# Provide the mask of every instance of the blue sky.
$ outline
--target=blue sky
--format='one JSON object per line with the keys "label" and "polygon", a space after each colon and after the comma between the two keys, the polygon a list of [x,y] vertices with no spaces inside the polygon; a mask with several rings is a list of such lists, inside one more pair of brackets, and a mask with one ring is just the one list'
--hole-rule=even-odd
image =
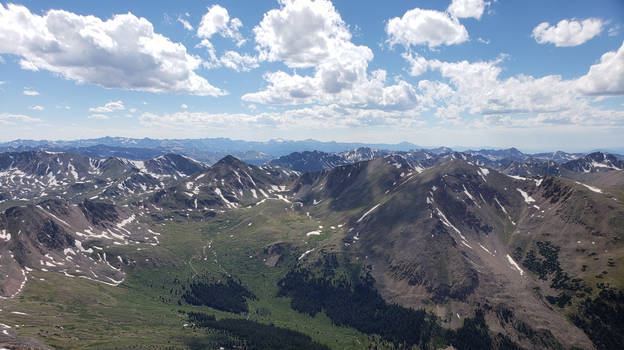
{"label": "blue sky", "polygon": [[75,1],[0,1],[0,142],[16,139],[69,139],[111,136],[173,138],[222,137],[262,141],[274,138],[374,142],[410,142],[425,146],[517,147],[526,150],[583,150],[624,147],[624,15],[624,1],[485,1],[481,0],[405,1],[288,0],[276,1]]}

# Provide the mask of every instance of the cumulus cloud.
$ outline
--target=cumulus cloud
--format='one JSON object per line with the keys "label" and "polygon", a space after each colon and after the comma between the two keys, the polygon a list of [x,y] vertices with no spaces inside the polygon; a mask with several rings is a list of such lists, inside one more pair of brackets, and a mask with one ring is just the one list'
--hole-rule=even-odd
{"label": "cumulus cloud", "polygon": [[386,32],[389,36],[388,41],[391,45],[400,44],[407,48],[411,46],[424,45],[428,45],[430,49],[442,45],[452,45],[459,44],[468,40],[469,36],[465,27],[460,23],[456,17],[452,16],[447,13],[433,10],[415,8],[406,12],[401,18],[397,17],[390,19],[386,26]]}
{"label": "cumulus cloud", "polygon": [[604,23],[601,19],[595,18],[589,18],[581,21],[574,19],[570,20],[564,19],[553,26],[546,22],[541,23],[533,29],[532,35],[538,43],[542,44],[551,43],[558,47],[569,47],[581,45],[601,33],[603,29]]}
{"label": "cumulus cloud", "polygon": [[453,0],[449,6],[447,10],[450,14],[458,18],[471,18],[480,19],[484,11],[486,4],[483,0]]}
{"label": "cumulus cloud", "polygon": [[259,59],[256,55],[242,54],[235,51],[229,50],[219,57],[214,46],[210,40],[216,33],[223,37],[233,39],[240,48],[246,41],[241,35],[240,30],[242,23],[238,18],[230,18],[228,10],[218,5],[213,5],[203,17],[197,31],[197,36],[203,40],[196,46],[205,48],[209,58],[202,63],[203,67],[208,69],[212,69],[224,67],[232,69],[238,72],[243,71],[249,71],[259,66]]}
{"label": "cumulus cloud", "polygon": [[401,55],[408,63],[410,67],[409,72],[408,70],[409,75],[414,76],[418,76],[426,72],[429,66],[429,62],[423,57],[417,54],[415,54],[410,52],[406,52]]}
{"label": "cumulus cloud", "polygon": [[38,96],[39,94],[39,92],[31,89],[25,88],[23,91],[23,95],[30,96]]}
{"label": "cumulus cloud", "polygon": [[62,10],[51,10],[43,15],[32,14],[25,6],[12,4],[0,5],[0,53],[14,54],[22,57],[20,64],[22,68],[32,70],[47,70],[81,83],[88,82],[108,88],[114,88],[154,92],[214,96],[224,95],[225,91],[215,87],[194,71],[202,64],[200,58],[188,54],[183,44],[173,42],[168,38],[155,32],[152,24],[146,18],[139,18],[131,13],[117,15],[105,21],[93,16],[84,16]]}
{"label": "cumulus cloud", "polygon": [[611,51],[602,55],[600,62],[591,66],[587,74],[583,76],[578,80],[577,85],[581,92],[588,95],[624,95],[624,42],[617,51]]}
{"label": "cumulus cloud", "polygon": [[259,58],[263,60],[283,62],[288,68],[313,68],[313,75],[303,75],[281,71],[265,73],[264,78],[267,83],[265,90],[243,95],[242,99],[247,102],[266,104],[284,104],[288,105],[318,103],[326,105],[337,104],[348,106],[359,106],[363,108],[404,109],[414,106],[416,102],[413,86],[403,81],[399,81],[390,86],[386,86],[386,71],[380,70],[368,74],[368,64],[373,58],[372,50],[368,47],[354,44],[347,26],[330,1],[324,0],[283,0],[280,8],[268,11],[259,25],[254,28],[255,38],[258,44]]}
{"label": "cumulus cloud", "polygon": [[414,53],[405,54],[404,58],[411,65],[410,74],[419,75],[429,70],[439,73],[442,80],[420,80],[417,87],[418,99],[422,110],[432,109],[436,117],[445,122],[457,123],[465,120],[464,114],[485,116],[477,122],[482,126],[532,127],[546,125],[584,125],[591,126],[624,125],[624,112],[592,105],[592,100],[586,98],[585,95],[607,96],[612,95],[624,95],[624,42],[618,50],[605,53],[599,63],[590,67],[588,73],[576,79],[564,79],[558,75],[551,75],[536,77],[521,74],[501,79],[502,65],[506,58],[505,54],[494,60],[471,62],[466,61],[448,62],[433,59],[429,60]]}
{"label": "cumulus cloud", "polygon": [[230,38],[236,41],[238,46],[242,46],[245,42],[240,32],[240,28],[242,27],[242,22],[237,18],[230,18],[228,10],[218,5],[214,5],[209,8],[207,13],[203,16],[197,31],[197,37],[209,40],[213,35],[218,34],[226,38]]}
{"label": "cumulus cloud", "polygon": [[[270,61],[281,61],[291,68],[313,67],[323,62],[330,57],[335,50],[343,51],[351,39],[351,35],[345,23],[330,1],[322,0],[313,1],[307,0],[283,0],[281,8],[268,11],[264,16],[260,24],[253,29],[262,59]],[[368,48],[362,47],[357,48],[353,50],[360,50],[362,55],[368,56],[372,54]]]}
{"label": "cumulus cloud", "polygon": [[30,109],[37,111],[41,111],[44,110],[44,107],[39,105],[33,105],[35,106],[31,106]]}
{"label": "cumulus cloud", "polygon": [[438,70],[442,77],[447,79],[454,92],[441,101],[444,106],[458,106],[472,114],[512,114],[557,112],[578,106],[581,102],[577,100],[573,82],[563,80],[559,75],[550,75],[539,78],[523,75],[512,76],[506,79],[500,79],[501,68],[500,64],[504,59],[504,56],[492,61],[470,62],[466,61],[450,62],[444,62],[437,60],[428,61],[429,69]]}
{"label": "cumulus cloud", "polygon": [[182,109],[188,109],[188,105],[184,104],[181,104],[180,107]]}
{"label": "cumulus cloud", "polygon": [[120,100],[118,101],[111,101],[107,103],[103,106],[93,107],[89,108],[89,111],[93,112],[102,113],[108,113],[125,109],[125,107],[123,103],[124,102]]}

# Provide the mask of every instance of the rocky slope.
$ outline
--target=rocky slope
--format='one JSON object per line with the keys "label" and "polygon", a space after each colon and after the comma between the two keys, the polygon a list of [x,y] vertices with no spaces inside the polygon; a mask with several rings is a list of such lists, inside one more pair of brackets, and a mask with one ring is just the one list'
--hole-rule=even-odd
{"label": "rocky slope", "polygon": [[[344,215],[347,229],[340,250],[371,267],[376,286],[386,300],[406,306],[431,309],[452,328],[461,325],[464,318],[485,305],[496,310],[506,310],[515,317],[504,321],[494,312],[486,318],[491,329],[506,335],[523,346],[541,348],[554,342],[591,349],[591,342],[584,333],[552,308],[560,298],[583,298],[583,291],[592,286],[594,277],[606,268],[605,262],[621,259],[624,252],[621,240],[624,236],[624,207],[610,194],[600,193],[600,189],[555,177],[529,179],[511,176],[458,159],[452,160],[419,172],[398,156],[389,157],[338,167],[328,171],[303,175],[293,189],[295,196],[313,216],[334,215],[338,212]],[[545,246],[558,253],[557,267],[545,273],[533,264],[535,251],[548,254]],[[536,336],[529,339],[518,330],[529,325]],[[313,254],[307,258],[312,261],[323,258]]]}
{"label": "rocky slope", "polygon": [[47,200],[34,204],[12,207],[0,214],[0,295],[7,297],[15,296],[21,291],[28,278],[28,272],[35,270],[58,272],[67,276],[87,278],[116,286],[124,280],[124,274],[120,266],[128,262],[117,256],[107,256],[104,250],[114,245],[124,245],[140,243],[154,245],[158,243],[158,234],[146,226],[140,224],[138,218],[144,214],[140,209],[120,208],[108,203],[85,200],[77,205],[63,200]]}

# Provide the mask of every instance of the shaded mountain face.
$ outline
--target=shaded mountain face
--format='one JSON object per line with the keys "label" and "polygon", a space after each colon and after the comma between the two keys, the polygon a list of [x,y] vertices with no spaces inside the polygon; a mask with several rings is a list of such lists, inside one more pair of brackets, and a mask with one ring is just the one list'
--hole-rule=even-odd
{"label": "shaded mountain face", "polygon": [[347,164],[352,163],[352,162],[345,159],[339,155],[316,151],[310,152],[295,152],[271,161],[270,160],[269,164],[295,170],[302,172],[313,172],[328,169]]}
{"label": "shaded mountain face", "polygon": [[545,161],[549,160],[558,163],[562,163],[577,159],[584,156],[582,153],[570,153],[559,151],[554,152],[531,154],[531,158],[535,159]]}
{"label": "shaded mountain face", "polygon": [[139,223],[137,218],[144,214],[140,209],[120,208],[108,203],[85,200],[77,205],[63,200],[46,200],[36,204],[8,208],[0,216],[0,296],[13,296],[19,294],[27,279],[27,272],[34,269],[61,273],[67,276],[86,278],[113,285],[121,284],[125,275],[120,266],[128,262],[117,256],[108,256],[103,250],[114,245],[124,245],[141,243],[156,245],[158,241],[158,233]]}
{"label": "shaded mountain face", "polygon": [[624,169],[624,161],[618,159],[613,155],[600,152],[594,152],[583,157],[563,164],[562,168],[570,171],[583,173],[607,171],[612,170],[620,170]]}
{"label": "shaded mountain face", "polygon": [[545,161],[534,159],[529,159],[523,162],[513,161],[501,169],[503,173],[507,174],[526,177],[539,176],[544,176],[548,175],[553,176],[561,176],[561,169],[560,164],[552,160]]}
{"label": "shaded mountain face", "polygon": [[206,165],[183,156],[169,154],[146,161],[135,161],[118,158],[96,159],[77,154],[67,153],[53,153],[41,151],[17,152],[0,154],[0,202],[11,200],[30,200],[44,197],[74,199],[78,201],[88,198],[118,199],[122,197],[158,190],[178,179],[206,169]]}
{"label": "shaded mountain face", "polygon": [[[479,305],[488,305],[513,311],[518,322],[528,322],[563,343],[588,348],[591,344],[586,335],[567,321],[563,315],[552,310],[551,301],[563,295],[573,295],[590,286],[595,276],[605,267],[591,260],[595,253],[608,251],[611,259],[623,255],[624,207],[611,195],[598,193],[599,189],[556,177],[528,179],[508,176],[497,171],[455,159],[419,172],[397,155],[335,168],[327,171],[302,175],[293,188],[294,196],[312,216],[343,215],[347,231],[342,240],[342,251],[371,267],[376,286],[385,300],[417,308],[438,305],[435,309],[440,318],[451,325],[461,325],[461,318],[454,316],[469,314]],[[542,278],[534,276],[543,268],[534,259],[538,251],[548,255],[549,249],[558,251],[557,268],[549,270]],[[519,339],[517,325],[492,322],[489,327],[510,336],[526,346],[540,348],[545,346]],[[315,265],[312,254],[309,264]]]}
{"label": "shaded mountain face", "polygon": [[441,160],[438,158],[451,154],[445,150],[429,151],[421,150],[405,152],[396,151],[376,150],[366,147],[362,147],[353,150],[337,153],[329,153],[316,151],[312,152],[296,152],[273,160],[268,164],[295,170],[299,172],[314,172],[331,169],[335,167],[350,164],[357,162],[381,158],[392,155],[400,156],[413,167],[418,169],[422,169],[433,165]]}
{"label": "shaded mountain face", "polygon": [[157,192],[151,197],[150,202],[158,208],[179,209],[194,209],[211,210],[232,209],[257,203],[263,200],[272,199],[287,200],[281,193],[285,192],[293,177],[298,176],[297,172],[268,166],[260,167],[249,165],[231,156],[227,156],[206,170],[180,181],[176,185]]}
{"label": "shaded mountain face", "polygon": [[545,176],[559,176],[577,180],[586,180],[593,183],[604,184],[614,184],[614,179],[601,180],[604,176],[593,177],[587,176],[583,179],[582,174],[624,170],[624,161],[614,155],[600,152],[596,152],[586,155],[558,152],[534,154],[525,154],[514,148],[503,150],[487,150],[455,152],[447,148],[428,150],[418,150],[406,152],[373,150],[369,148],[360,148],[350,151],[337,153],[313,152],[294,153],[272,160],[270,164],[303,172],[316,172],[362,161],[380,158],[390,155],[394,155],[402,157],[414,168],[420,171],[451,160],[460,159],[475,165],[492,168],[509,175],[526,177]]}

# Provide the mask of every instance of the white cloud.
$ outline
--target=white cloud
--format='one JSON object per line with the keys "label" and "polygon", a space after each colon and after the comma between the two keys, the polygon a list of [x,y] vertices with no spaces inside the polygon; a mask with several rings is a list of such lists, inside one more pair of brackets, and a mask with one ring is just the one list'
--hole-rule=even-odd
{"label": "white cloud", "polygon": [[470,62],[466,61],[452,62],[443,62],[436,60],[428,61],[429,68],[440,72],[441,76],[449,81],[450,86],[453,87],[454,93],[440,101],[442,105],[451,106],[461,106],[461,110],[474,114],[511,114],[557,112],[578,106],[582,102],[577,101],[573,81],[563,81],[560,76],[552,75],[539,78],[523,75],[512,76],[506,79],[500,79],[499,76],[502,70],[499,64],[503,62],[505,55],[493,61]]}
{"label": "white cloud", "polygon": [[608,110],[604,110],[589,106],[583,106],[579,108],[550,113],[538,113],[537,115],[524,118],[515,118],[510,115],[485,115],[480,119],[475,120],[471,126],[479,128],[486,127],[528,128],[546,128],[553,127],[558,128],[563,126],[570,127],[620,127],[624,126],[624,111]]}
{"label": "white cloud", "polygon": [[617,24],[608,29],[608,36],[613,37],[613,36],[617,36],[619,34],[620,26],[621,28],[620,24]]}
{"label": "white cloud", "polygon": [[238,72],[243,71],[249,71],[258,67],[259,65],[257,56],[245,54],[230,50],[226,51],[221,57],[218,57],[216,50],[210,40],[213,35],[218,34],[224,37],[233,39],[240,48],[246,41],[241,35],[239,30],[243,23],[237,18],[230,18],[228,10],[218,5],[213,5],[202,18],[200,25],[197,30],[197,36],[203,40],[195,47],[205,47],[209,58],[202,63],[205,68],[210,69],[225,67],[232,69]]}
{"label": "white cloud", "polygon": [[189,94],[207,96],[225,95],[225,91],[213,86],[204,78],[193,72],[201,65],[201,59],[188,54],[183,44],[173,42],[168,38],[155,32],[152,24],[146,18],[139,18],[130,13],[117,15],[105,21],[93,16],[84,16],[61,10],[51,10],[41,16],[32,13],[24,6],[12,4],[0,5],[0,53],[13,54],[23,57],[20,64],[23,68],[33,70],[46,70],[57,73],[67,79],[96,84],[104,87],[165,93]]}
{"label": "white cloud", "polygon": [[350,43],[351,35],[346,25],[330,1],[324,0],[311,1],[307,0],[283,0],[281,8],[268,11],[264,16],[261,22],[253,29],[261,58],[270,61],[281,61],[291,68],[315,67],[328,59],[337,51],[341,52],[345,50],[345,46],[354,46],[350,49],[362,51],[360,55],[373,56],[368,48],[362,46],[358,47]]}
{"label": "white cloud", "polygon": [[104,114],[92,114],[88,116],[88,119],[92,119],[107,120],[111,119],[112,118],[108,115]]}
{"label": "white cloud", "polygon": [[410,67],[409,74],[414,77],[422,74],[428,70],[429,63],[425,58],[417,54],[414,54],[410,52],[402,53],[402,57],[409,63]]}
{"label": "white cloud", "polygon": [[501,65],[505,60],[505,55],[491,61],[467,62],[469,61],[447,62],[434,59],[428,60],[414,53],[404,54],[404,58],[410,65],[410,74],[419,75],[428,70],[440,73],[441,80],[419,80],[417,92],[420,108],[424,110],[433,109],[436,117],[443,121],[453,123],[466,122],[465,114],[483,116],[478,125],[485,126],[530,127],[561,125],[585,125],[589,126],[624,125],[624,112],[604,107],[593,106],[598,100],[585,98],[585,94],[603,96],[624,94],[624,43],[619,50],[605,53],[599,63],[592,66],[587,74],[579,78],[564,80],[560,75],[551,75],[536,77],[521,74],[503,79],[500,77],[502,70]]}
{"label": "white cloud", "polygon": [[188,20],[185,19],[180,16],[177,19],[177,21],[181,23],[186,30],[191,31],[194,29],[192,25],[190,24]]}
{"label": "white cloud", "polygon": [[404,110],[416,107],[418,101],[418,97],[413,86],[405,81],[399,81],[393,85],[386,86],[386,72],[382,70],[375,71],[369,78],[363,70],[353,73],[350,78],[356,79],[351,82],[339,80],[346,74],[351,74],[349,71],[318,69],[314,76],[303,76],[296,74],[290,75],[284,72],[267,73],[264,78],[269,84],[265,90],[258,92],[243,95],[242,101],[265,104],[290,105],[319,103],[323,105],[336,104],[367,109]]}
{"label": "white cloud", "polygon": [[595,18],[589,18],[582,21],[574,19],[570,20],[566,19],[561,20],[556,26],[552,26],[547,22],[543,22],[533,29],[532,35],[538,43],[542,44],[551,43],[558,47],[568,47],[581,45],[601,33],[604,23],[601,19]]}
{"label": "white cloud", "polygon": [[386,71],[380,70],[368,74],[368,64],[373,58],[372,50],[365,46],[358,46],[351,42],[351,35],[346,25],[332,3],[326,0],[283,0],[279,9],[274,9],[266,13],[262,21],[254,29],[260,60],[280,61],[290,68],[313,68],[313,75],[300,75],[295,70],[292,74],[282,71],[264,73],[264,78],[267,83],[265,90],[243,95],[242,101],[265,104],[284,104],[288,105],[318,103],[325,105],[336,104],[346,106],[356,106],[369,109],[405,109],[413,107],[416,102],[413,86],[403,81],[399,81],[390,86],[386,86]]}
{"label": "white cloud", "polygon": [[246,72],[259,67],[259,57],[246,54],[241,54],[235,51],[229,50],[224,53],[221,57],[217,57],[214,49],[209,41],[203,40],[201,46],[206,47],[209,54],[209,59],[203,62],[203,66],[208,69],[213,69],[222,67],[226,67],[234,70],[238,72],[242,71]]}
{"label": "white cloud", "polygon": [[34,90],[28,89],[24,89],[23,94],[23,95],[30,96],[38,96],[39,94],[39,92]]}
{"label": "white cloud", "polygon": [[39,69],[33,62],[23,59],[22,58],[19,62],[20,67],[25,70],[33,71],[35,72],[39,70]]}
{"label": "white cloud", "polygon": [[124,102],[120,100],[118,101],[111,101],[107,103],[103,106],[93,107],[89,108],[89,111],[93,112],[102,113],[108,113],[125,109],[125,107],[123,103]]}
{"label": "white cloud", "polygon": [[35,106],[31,106],[30,109],[37,111],[41,111],[44,110],[44,107],[39,105],[33,105]]}
{"label": "white cloud", "polygon": [[229,50],[220,58],[219,62],[224,66],[232,69],[238,72],[241,71],[249,71],[258,67],[259,68],[258,57],[245,54],[241,55],[240,53],[233,51]]}
{"label": "white cloud", "polygon": [[288,130],[310,128],[317,129],[377,126],[399,126],[408,127],[421,126],[423,122],[414,117],[413,113],[403,112],[391,112],[380,110],[367,110],[356,108],[347,108],[336,105],[327,105],[287,110],[280,112],[271,112],[254,114],[242,113],[221,113],[191,112],[185,111],[169,114],[143,113],[139,118],[141,125],[146,128],[174,130],[193,130],[197,132],[212,129],[222,129],[229,130],[233,124],[239,128],[267,128]]}
{"label": "white cloud", "polygon": [[585,94],[592,95],[624,95],[624,42],[617,51],[611,51],[602,55],[600,62],[591,66],[587,74],[583,76],[578,80],[577,85],[580,91]]}
{"label": "white cloud", "polygon": [[184,104],[181,104],[180,107],[182,109],[188,109],[188,105]]}
{"label": "white cloud", "polygon": [[217,33],[224,37],[232,39],[236,41],[238,46],[242,46],[245,42],[240,33],[240,29],[242,26],[242,22],[237,18],[230,18],[228,10],[218,5],[214,5],[209,8],[207,13],[202,18],[199,26],[197,30],[197,37],[205,39],[209,39]]}
{"label": "white cloud", "polygon": [[449,6],[447,10],[450,14],[458,18],[471,18],[480,19],[484,11],[486,5],[483,0],[453,0]]}
{"label": "white cloud", "polygon": [[0,113],[0,124],[7,126],[13,126],[18,124],[19,123],[37,123],[41,122],[41,119],[35,118],[25,115],[5,113]]}
{"label": "white cloud", "polygon": [[469,36],[465,27],[460,23],[456,17],[451,16],[447,13],[438,11],[417,8],[406,11],[402,18],[396,17],[389,20],[386,27],[386,32],[389,36],[388,41],[391,45],[400,44],[407,48],[411,46],[422,45],[428,45],[430,49],[442,45],[450,45],[459,44],[468,40]]}

